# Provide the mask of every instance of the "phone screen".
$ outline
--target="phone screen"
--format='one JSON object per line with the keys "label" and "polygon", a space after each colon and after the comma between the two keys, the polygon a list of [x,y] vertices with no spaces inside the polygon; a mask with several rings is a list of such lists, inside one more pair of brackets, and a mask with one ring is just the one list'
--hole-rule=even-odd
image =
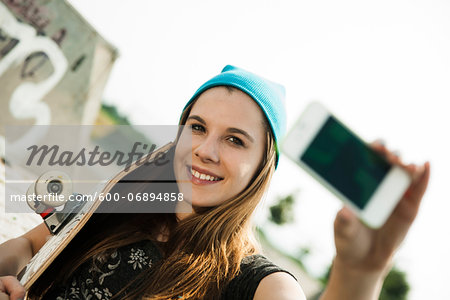
{"label": "phone screen", "polygon": [[330,116],[306,150],[299,158],[342,194],[354,203],[359,209],[364,209],[369,200],[392,166],[386,160],[371,149],[362,141],[348,130],[345,126],[332,116]]}

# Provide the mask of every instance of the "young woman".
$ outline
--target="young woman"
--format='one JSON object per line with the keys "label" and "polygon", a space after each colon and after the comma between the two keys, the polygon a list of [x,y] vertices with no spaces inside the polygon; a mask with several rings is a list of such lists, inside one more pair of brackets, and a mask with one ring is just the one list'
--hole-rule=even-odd
{"label": "young woman", "polygon": [[[49,271],[42,276],[41,283],[30,293],[34,298],[57,299],[114,299],[131,298],[166,299],[305,299],[300,283],[291,274],[273,264],[260,254],[251,232],[251,215],[266,190],[277,165],[279,156],[277,145],[285,129],[284,92],[281,86],[239,68],[226,66],[221,73],[201,86],[183,110],[180,123],[186,125],[179,135],[177,144],[170,154],[173,159],[165,171],[173,175],[177,182],[189,182],[189,193],[184,184],[179,184],[179,191],[187,195],[186,201],[193,207],[193,213],[183,213],[179,206],[174,214],[152,214],[116,215],[112,218],[106,214],[97,214],[87,227],[60,256]],[[377,299],[394,253],[405,236],[416,215],[428,182],[430,171],[428,162],[424,166],[405,165],[381,144],[373,144],[375,149],[408,171],[413,178],[413,183],[385,225],[377,230],[367,228],[345,207],[339,212],[335,221],[336,253],[329,282],[321,299]],[[0,299],[19,299],[25,292],[14,276],[40,248],[45,243],[48,231],[41,225],[20,237],[0,245],[0,275],[10,275],[0,277]],[[133,190],[145,190],[145,186],[134,186]],[[155,175],[142,173],[147,178]]]}

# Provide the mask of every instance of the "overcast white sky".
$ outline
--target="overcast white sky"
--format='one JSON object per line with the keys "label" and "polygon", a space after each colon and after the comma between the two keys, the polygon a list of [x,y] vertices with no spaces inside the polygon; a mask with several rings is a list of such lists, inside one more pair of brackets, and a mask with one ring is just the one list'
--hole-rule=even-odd
{"label": "overcast white sky", "polygon": [[[217,73],[227,64],[234,64],[281,83],[287,87],[288,126],[292,124],[310,100],[320,100],[367,141],[382,137],[392,149],[400,151],[406,161],[423,162],[430,159],[432,167],[431,183],[418,218],[396,259],[398,266],[407,271],[412,287],[409,299],[449,299],[448,280],[450,244],[450,197],[448,193],[450,160],[448,156],[450,122],[448,116],[450,93],[450,2],[445,0],[387,1],[334,1],[330,0],[308,1],[164,1],[72,0],[71,2],[104,37],[118,48],[121,54],[114,68],[104,94],[105,100],[115,104],[137,124],[176,124],[184,104],[202,83]],[[297,223],[289,229],[297,239],[293,242],[277,241],[289,249],[306,245],[314,250],[307,267],[319,274],[333,257],[332,222],[340,203],[291,162],[282,158],[268,201],[276,195],[284,194],[298,189]]]}

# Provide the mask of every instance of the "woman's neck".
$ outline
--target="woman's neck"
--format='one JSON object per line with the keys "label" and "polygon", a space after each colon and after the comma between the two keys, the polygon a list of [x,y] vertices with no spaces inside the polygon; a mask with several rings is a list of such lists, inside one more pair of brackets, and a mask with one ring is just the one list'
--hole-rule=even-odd
{"label": "woman's neck", "polygon": [[194,213],[195,213],[195,208],[189,203],[185,201],[180,201],[182,202],[178,202],[176,206],[175,211],[177,222],[179,222],[183,220],[188,217]]}

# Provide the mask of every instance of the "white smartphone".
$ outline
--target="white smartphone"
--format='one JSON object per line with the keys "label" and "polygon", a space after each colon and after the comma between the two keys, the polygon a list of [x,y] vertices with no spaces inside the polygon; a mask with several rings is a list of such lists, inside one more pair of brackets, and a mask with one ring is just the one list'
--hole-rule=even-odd
{"label": "white smartphone", "polygon": [[317,102],[313,102],[307,108],[285,138],[282,144],[282,152],[299,165],[329,190],[339,198],[351,209],[355,212],[364,223],[373,228],[377,228],[383,225],[409,186],[411,181],[409,174],[401,168],[391,164],[381,155],[376,152],[327,110],[324,106]]}

